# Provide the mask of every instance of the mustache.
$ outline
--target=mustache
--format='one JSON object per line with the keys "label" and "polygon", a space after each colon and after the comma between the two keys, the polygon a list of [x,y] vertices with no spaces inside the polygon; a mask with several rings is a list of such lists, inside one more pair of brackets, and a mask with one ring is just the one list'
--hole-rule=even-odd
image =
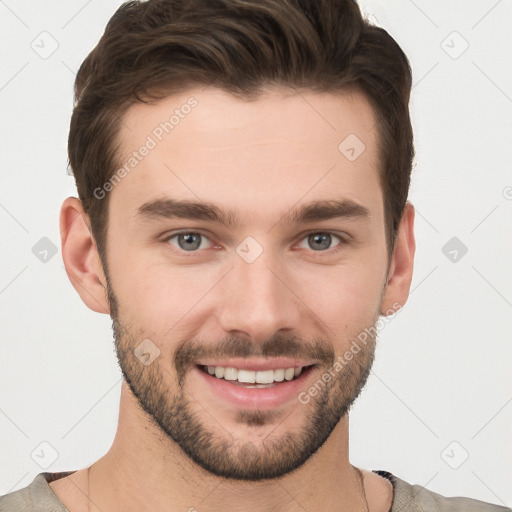
{"label": "mustache", "polygon": [[316,360],[331,367],[335,360],[335,354],[332,345],[319,338],[311,340],[306,340],[295,335],[291,336],[286,336],[279,333],[261,343],[238,337],[228,336],[216,342],[184,340],[175,351],[174,360],[178,375],[179,382],[182,382],[189,367],[193,366],[201,358],[213,358],[217,359],[230,358],[273,357],[284,357]]}

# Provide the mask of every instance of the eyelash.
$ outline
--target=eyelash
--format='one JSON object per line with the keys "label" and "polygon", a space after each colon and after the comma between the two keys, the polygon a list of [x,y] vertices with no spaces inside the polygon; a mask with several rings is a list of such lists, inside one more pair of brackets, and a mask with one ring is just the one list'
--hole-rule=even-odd
{"label": "eyelash", "polygon": [[[346,238],[334,232],[328,231],[324,231],[314,230],[304,234],[300,241],[301,242],[306,239],[310,236],[314,234],[327,234],[332,235],[340,240],[340,243],[334,247],[323,251],[314,251],[312,250],[310,251],[319,255],[327,253],[332,254],[342,249],[344,245],[346,245],[348,241]],[[184,231],[175,232],[165,237],[162,241],[168,243],[172,239],[180,235],[185,234],[196,234],[201,236],[211,241],[209,237],[205,234],[200,231],[186,230],[182,230]],[[192,251],[184,251],[178,247],[174,247],[178,252],[187,257],[193,256],[200,252],[200,249]]]}

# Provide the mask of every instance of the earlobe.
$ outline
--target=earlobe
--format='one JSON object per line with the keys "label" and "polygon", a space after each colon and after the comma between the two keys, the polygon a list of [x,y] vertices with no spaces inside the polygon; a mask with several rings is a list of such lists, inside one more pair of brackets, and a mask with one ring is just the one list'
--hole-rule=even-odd
{"label": "earlobe", "polygon": [[412,279],[415,250],[414,223],[415,210],[411,202],[407,201],[400,223],[394,247],[393,256],[388,275],[386,288],[383,297],[381,309],[381,315],[386,316],[392,314],[404,306],[407,300]]}
{"label": "earlobe", "polygon": [[106,281],[94,238],[90,229],[89,219],[83,209],[81,201],[75,197],[69,197],[63,202],[60,213],[60,226],[62,255],[66,272],[73,286],[83,301],[91,310],[101,313],[109,314],[110,310],[105,287]]}

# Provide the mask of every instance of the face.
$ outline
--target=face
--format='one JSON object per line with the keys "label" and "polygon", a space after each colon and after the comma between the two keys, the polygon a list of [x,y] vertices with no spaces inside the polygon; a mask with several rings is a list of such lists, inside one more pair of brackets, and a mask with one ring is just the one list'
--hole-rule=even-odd
{"label": "face", "polygon": [[383,199],[378,176],[377,136],[372,109],[363,96],[355,93],[340,95],[269,90],[256,101],[245,102],[217,89],[207,88],[174,95],[155,104],[133,106],[122,120],[120,160],[127,170],[110,192],[106,275],[118,357],[124,377],[143,410],[167,440],[177,444],[192,460],[211,473],[230,478],[256,480],[281,476],[301,466],[319,449],[358,396],[367,379],[374,358],[375,338],[370,336],[350,360],[344,355],[359,335],[375,325],[381,310],[388,262],[384,228]]}

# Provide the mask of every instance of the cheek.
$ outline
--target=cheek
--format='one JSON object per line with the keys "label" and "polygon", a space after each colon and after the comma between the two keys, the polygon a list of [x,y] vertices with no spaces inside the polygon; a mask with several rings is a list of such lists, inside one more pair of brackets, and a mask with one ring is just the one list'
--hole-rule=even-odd
{"label": "cheek", "polygon": [[207,296],[210,290],[214,290],[215,285],[225,272],[219,272],[218,268],[203,266],[177,266],[148,257],[144,258],[142,250],[137,258],[127,259],[118,268],[117,272],[116,290],[123,308],[123,314],[136,325],[144,326],[148,331],[148,335],[153,332],[158,336],[164,335],[175,326],[174,331],[186,325],[188,320],[201,310],[201,303]]}
{"label": "cheek", "polygon": [[345,265],[317,268],[309,273],[302,272],[299,281],[300,291],[299,295],[310,309],[326,324],[330,327],[325,334],[330,337],[334,336],[343,339],[354,337],[367,327],[373,324],[379,312],[382,283],[385,269],[380,264],[361,258],[358,262],[354,261]]}

